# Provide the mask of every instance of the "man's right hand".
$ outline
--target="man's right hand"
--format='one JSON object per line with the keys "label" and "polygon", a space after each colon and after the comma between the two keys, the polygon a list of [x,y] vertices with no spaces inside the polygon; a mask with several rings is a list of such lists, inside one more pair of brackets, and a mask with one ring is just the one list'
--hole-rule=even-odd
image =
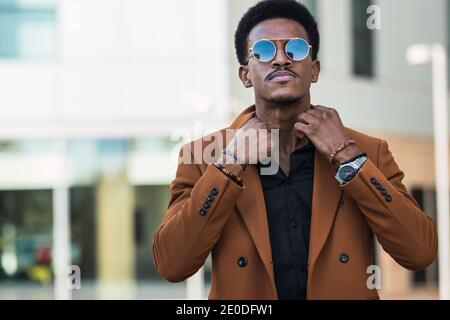
{"label": "man's right hand", "polygon": [[218,163],[223,165],[235,175],[239,175],[243,169],[245,165],[262,162],[271,155],[272,147],[275,143],[272,138],[271,131],[273,129],[279,129],[278,125],[274,123],[261,122],[255,117],[253,117],[243,126],[238,130],[233,138],[229,142],[226,148],[230,153],[235,155],[243,163],[239,164],[234,157],[227,155],[223,155],[219,158]]}

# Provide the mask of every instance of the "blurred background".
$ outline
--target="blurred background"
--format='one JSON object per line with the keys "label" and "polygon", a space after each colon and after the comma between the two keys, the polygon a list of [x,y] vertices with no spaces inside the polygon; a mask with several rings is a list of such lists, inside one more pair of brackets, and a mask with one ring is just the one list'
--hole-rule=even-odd
{"label": "blurred background", "polygon": [[[244,89],[238,78],[238,66],[234,52],[233,37],[238,21],[255,0],[177,0],[165,1],[119,0],[0,0],[0,299],[159,299],[164,298],[185,299],[193,289],[199,297],[207,297],[211,269],[209,259],[200,274],[204,279],[204,288],[190,287],[189,283],[170,284],[156,273],[151,254],[151,239],[167,208],[170,182],[174,177],[177,164],[174,158],[182,143],[228,125],[239,112],[253,103],[253,91]],[[308,6],[318,21],[321,38],[320,58],[322,69],[319,83],[312,87],[312,103],[337,108],[346,126],[386,139],[399,165],[406,174],[405,185],[429,215],[436,219],[431,66],[411,66],[405,58],[407,48],[416,43],[441,43],[447,46],[450,39],[450,2],[445,0],[377,0],[307,0],[301,2]],[[398,265],[378,246],[375,252],[376,262],[382,269],[381,298],[392,299],[410,298],[429,299],[438,298],[438,270],[436,262],[422,272],[409,272]],[[65,261],[81,268],[81,289],[65,292]],[[367,29],[368,7],[372,3],[380,8],[381,26],[376,30]]]}

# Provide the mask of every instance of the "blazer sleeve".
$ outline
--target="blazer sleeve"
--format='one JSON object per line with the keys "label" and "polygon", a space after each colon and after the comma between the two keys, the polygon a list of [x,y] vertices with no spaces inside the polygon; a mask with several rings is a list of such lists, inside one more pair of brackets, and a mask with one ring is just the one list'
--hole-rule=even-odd
{"label": "blazer sleeve", "polygon": [[210,163],[202,174],[199,165],[182,163],[178,165],[175,179],[170,184],[170,199],[167,211],[160,226],[153,237],[152,248],[155,265],[158,272],[170,282],[179,282],[184,280],[197,272],[203,265],[209,253],[220,237],[222,229],[228,220],[235,204],[243,188],[225,176],[221,171]]}
{"label": "blazer sleeve", "polygon": [[342,186],[343,191],[353,198],[366,218],[372,230],[385,251],[392,256],[394,260],[407,269],[415,271],[424,269],[436,259],[438,243],[436,226],[435,222],[421,210],[417,202],[407,191],[402,182],[404,174],[399,168],[390,152],[386,141],[380,140],[378,148],[377,165],[370,159],[366,161],[357,174],[351,181]]}

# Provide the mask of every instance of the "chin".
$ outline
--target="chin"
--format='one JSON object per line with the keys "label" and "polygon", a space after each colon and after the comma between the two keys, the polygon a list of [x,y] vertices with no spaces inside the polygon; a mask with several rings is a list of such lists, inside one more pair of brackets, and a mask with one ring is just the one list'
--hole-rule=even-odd
{"label": "chin", "polygon": [[286,106],[291,105],[298,102],[301,98],[301,96],[295,95],[277,95],[279,96],[274,96],[269,100],[272,102],[278,105],[282,106]]}

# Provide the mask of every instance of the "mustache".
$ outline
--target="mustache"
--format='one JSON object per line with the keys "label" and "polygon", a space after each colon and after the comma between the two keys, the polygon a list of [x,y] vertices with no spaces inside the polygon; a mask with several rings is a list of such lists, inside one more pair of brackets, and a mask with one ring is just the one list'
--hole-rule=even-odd
{"label": "mustache", "polygon": [[266,76],[264,80],[267,80],[271,78],[275,73],[280,72],[285,72],[289,73],[295,77],[298,77],[298,75],[294,72],[292,70],[286,69],[277,69],[271,72]]}

